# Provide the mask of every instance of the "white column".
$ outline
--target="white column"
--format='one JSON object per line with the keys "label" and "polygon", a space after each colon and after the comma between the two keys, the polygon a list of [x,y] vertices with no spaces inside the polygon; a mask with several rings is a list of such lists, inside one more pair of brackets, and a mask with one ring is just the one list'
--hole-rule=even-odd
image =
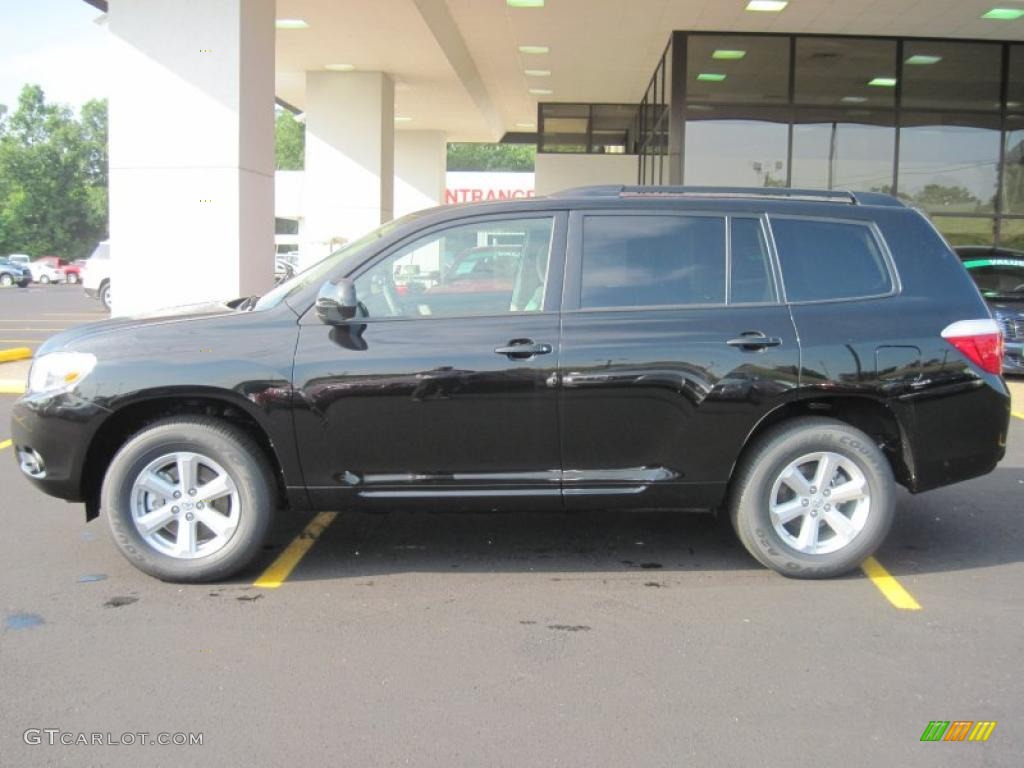
{"label": "white column", "polygon": [[445,199],[447,148],[446,135],[440,131],[397,131],[395,135],[395,217],[401,216],[411,212],[443,204]]}
{"label": "white column", "polygon": [[379,72],[308,72],[306,78],[305,217],[302,228],[301,267],[315,263],[339,245],[358,238],[393,217],[394,177],[394,85],[390,76]]}
{"label": "white column", "polygon": [[112,78],[110,105],[110,224],[112,267],[112,297],[115,314],[130,314],[168,306],[263,293],[273,283],[274,64],[275,0],[110,0],[108,25],[118,52]]}

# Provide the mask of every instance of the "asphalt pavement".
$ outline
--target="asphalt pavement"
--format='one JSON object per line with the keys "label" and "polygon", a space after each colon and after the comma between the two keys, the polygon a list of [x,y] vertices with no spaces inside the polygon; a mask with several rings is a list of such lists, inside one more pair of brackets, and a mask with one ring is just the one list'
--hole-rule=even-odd
{"label": "asphalt pavement", "polygon": [[[230,583],[192,587],[160,583],[136,571],[114,550],[103,519],[86,524],[82,508],[40,495],[20,476],[9,447],[0,450],[0,765],[517,766],[1019,766],[1024,752],[1024,624],[1021,613],[1024,590],[1024,419],[1014,418],[1005,462],[987,477],[914,497],[901,492],[896,526],[877,558],[921,610],[899,610],[863,573],[825,582],[790,581],[760,567],[742,550],[725,521],[698,515],[606,512],[494,515],[339,513],[276,590],[253,584],[293,544],[312,516],[281,513],[261,563]],[[988,742],[920,742],[929,721],[996,721]],[[201,734],[202,744],[151,744],[161,734]],[[0,396],[0,445],[9,435],[10,396]],[[56,292],[31,311],[53,318]],[[122,744],[67,744],[93,735]],[[6,295],[1,293],[0,318],[15,317]],[[68,294],[64,312],[81,310],[66,287]]]}

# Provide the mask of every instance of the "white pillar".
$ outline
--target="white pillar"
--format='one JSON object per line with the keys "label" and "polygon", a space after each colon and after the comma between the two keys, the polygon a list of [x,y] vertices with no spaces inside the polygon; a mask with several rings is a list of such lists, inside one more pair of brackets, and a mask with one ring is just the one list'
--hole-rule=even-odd
{"label": "white pillar", "polygon": [[445,197],[447,150],[446,135],[440,131],[397,131],[395,135],[395,217],[401,216],[411,212],[443,204]]}
{"label": "white pillar", "polygon": [[379,72],[307,72],[305,109],[306,131],[304,200],[307,209],[302,229],[301,267],[315,263],[339,245],[357,238],[393,218],[394,158],[394,85],[390,76]]}
{"label": "white pillar", "polygon": [[115,314],[131,314],[161,307],[263,293],[273,283],[274,66],[275,0],[110,0],[108,26],[118,50],[110,97],[110,224],[112,267],[112,297]]}

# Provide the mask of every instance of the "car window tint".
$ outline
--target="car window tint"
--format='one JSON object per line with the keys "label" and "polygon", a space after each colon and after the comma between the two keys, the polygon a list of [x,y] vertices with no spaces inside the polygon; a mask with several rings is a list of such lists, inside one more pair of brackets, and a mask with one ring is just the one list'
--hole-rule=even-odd
{"label": "car window tint", "polygon": [[725,250],[724,219],[716,217],[636,215],[632,216],[586,216],[583,227],[581,307],[588,308],[698,304],[722,304],[725,299]]}
{"label": "car window tint", "polygon": [[781,218],[772,217],[771,224],[779,255],[787,299],[796,302],[875,296],[888,293],[893,289],[892,279],[879,246],[869,227],[854,223]]}
{"label": "car window tint", "polygon": [[395,252],[358,277],[355,282],[357,296],[368,318],[490,315],[514,312],[540,312],[543,307],[551,249],[553,217],[479,221],[448,228],[421,238]]}
{"label": "car window tint", "polygon": [[774,282],[772,278],[768,249],[760,221],[756,219],[738,218],[731,221],[730,303],[755,303],[776,301],[777,297]]}

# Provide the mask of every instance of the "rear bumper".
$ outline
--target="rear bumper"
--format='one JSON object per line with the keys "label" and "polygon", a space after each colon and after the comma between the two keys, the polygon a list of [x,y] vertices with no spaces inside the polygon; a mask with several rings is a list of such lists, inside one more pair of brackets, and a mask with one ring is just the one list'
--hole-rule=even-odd
{"label": "rear bumper", "polygon": [[1004,457],[1011,413],[1010,393],[1001,378],[993,376],[949,386],[901,399],[900,406],[904,416],[901,421],[907,433],[904,437],[910,450],[911,467],[910,490],[916,493],[978,477],[990,473]]}

